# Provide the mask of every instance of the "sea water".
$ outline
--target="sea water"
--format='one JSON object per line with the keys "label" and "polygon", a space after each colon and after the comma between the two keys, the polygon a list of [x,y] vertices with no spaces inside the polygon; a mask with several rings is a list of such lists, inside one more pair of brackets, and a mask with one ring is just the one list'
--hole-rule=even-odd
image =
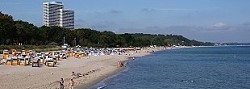
{"label": "sea water", "polygon": [[127,62],[126,69],[123,71],[102,81],[94,86],[90,87],[92,89],[250,89],[250,46],[229,46],[225,47],[209,47],[189,48],[168,50],[154,53],[150,55],[134,59]]}

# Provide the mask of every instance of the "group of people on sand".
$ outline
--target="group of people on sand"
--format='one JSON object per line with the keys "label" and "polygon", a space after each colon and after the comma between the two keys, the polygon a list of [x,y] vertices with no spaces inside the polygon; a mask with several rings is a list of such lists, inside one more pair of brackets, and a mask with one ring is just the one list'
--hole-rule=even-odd
{"label": "group of people on sand", "polygon": [[[75,83],[74,79],[78,76],[73,72],[72,71],[71,78],[68,84],[69,88],[69,89],[73,89],[75,84]],[[59,89],[64,89],[65,87],[64,83],[64,79],[62,77],[59,83]]]}
{"label": "group of people on sand", "polygon": [[[92,70],[84,74],[72,72],[71,75],[71,77],[69,83],[68,82],[69,89],[73,89],[73,88],[75,84],[75,83],[74,79],[78,79],[77,78],[85,76],[85,75],[89,75],[89,73],[92,73],[96,71],[97,70]],[[59,89],[64,89],[65,87],[64,83],[64,79],[62,77],[59,83]]]}
{"label": "group of people on sand", "polygon": [[[64,89],[65,85],[64,84],[64,79],[62,77],[59,83],[59,89]],[[73,89],[73,88],[75,84],[74,80],[72,79],[71,78],[68,84],[69,85],[69,89]]]}

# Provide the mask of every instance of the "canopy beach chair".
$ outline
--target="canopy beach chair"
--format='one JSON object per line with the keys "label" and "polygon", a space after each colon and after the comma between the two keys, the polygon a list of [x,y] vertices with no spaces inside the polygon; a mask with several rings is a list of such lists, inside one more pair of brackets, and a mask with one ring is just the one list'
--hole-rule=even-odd
{"label": "canopy beach chair", "polygon": [[45,61],[45,65],[49,66],[53,66],[54,67],[56,63],[56,59],[54,58],[52,58],[48,56],[46,56]]}
{"label": "canopy beach chair", "polygon": [[32,63],[32,67],[39,67],[40,65],[40,57],[37,56],[33,58]]}

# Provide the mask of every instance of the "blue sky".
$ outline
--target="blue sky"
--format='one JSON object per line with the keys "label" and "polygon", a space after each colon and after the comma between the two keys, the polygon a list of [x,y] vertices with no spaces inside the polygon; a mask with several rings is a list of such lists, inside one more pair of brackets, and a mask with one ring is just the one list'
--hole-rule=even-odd
{"label": "blue sky", "polygon": [[[112,31],[116,33],[126,33],[124,32],[133,33],[141,33],[164,34],[175,34],[182,35],[190,39],[193,39],[201,41],[220,42],[250,42],[250,4],[249,6],[250,0],[56,0],[58,1],[62,1],[66,9],[73,9],[75,12],[75,28],[90,28],[95,29],[101,31],[107,30]],[[20,19],[34,24],[37,26],[42,26],[42,3],[48,1],[53,1],[51,0],[0,0],[0,11],[12,15],[16,20]]]}

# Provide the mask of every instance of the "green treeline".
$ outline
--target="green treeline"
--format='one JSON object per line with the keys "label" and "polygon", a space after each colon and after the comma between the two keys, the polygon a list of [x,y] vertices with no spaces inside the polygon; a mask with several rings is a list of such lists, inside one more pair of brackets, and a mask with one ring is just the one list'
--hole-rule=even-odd
{"label": "green treeline", "polygon": [[21,44],[26,45],[46,45],[52,43],[57,43],[58,45],[62,45],[64,37],[65,37],[65,42],[72,46],[79,45],[89,47],[136,47],[140,47],[152,45],[164,46],[181,45],[190,46],[195,45],[193,46],[208,45],[213,45],[213,43],[205,42],[201,42],[193,40],[190,40],[180,35],[165,35],[157,34],[159,35],[148,34],[138,33],[132,34],[128,33],[122,34],[115,34],[114,32],[108,31],[104,31],[102,32],[94,30],[87,28],[81,28],[73,30],[70,30],[59,27],[48,27],[44,26],[40,27],[34,26],[33,24],[23,21],[20,20],[16,21],[13,20],[12,16],[5,14],[4,14],[0,12],[0,45],[17,45],[21,43]]}

